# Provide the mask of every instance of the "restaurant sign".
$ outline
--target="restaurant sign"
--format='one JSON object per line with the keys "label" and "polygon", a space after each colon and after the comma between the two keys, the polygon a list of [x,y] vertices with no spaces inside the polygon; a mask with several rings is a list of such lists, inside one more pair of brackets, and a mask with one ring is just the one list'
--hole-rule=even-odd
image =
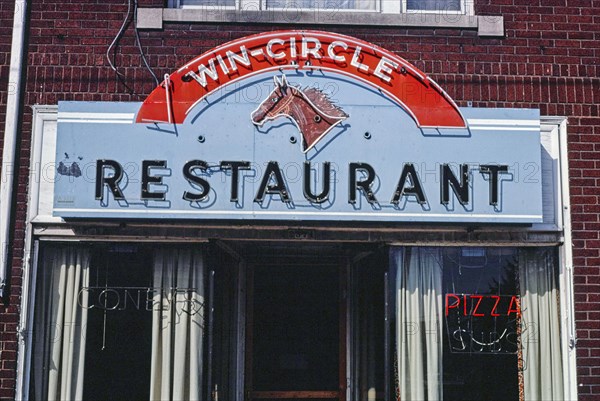
{"label": "restaurant sign", "polygon": [[238,39],[199,56],[170,75],[142,102],[59,102],[54,214],[66,218],[131,218],[448,222],[533,223],[542,221],[539,111],[527,109],[459,108],[434,81],[397,55],[361,40],[341,35],[315,31],[278,31]]}

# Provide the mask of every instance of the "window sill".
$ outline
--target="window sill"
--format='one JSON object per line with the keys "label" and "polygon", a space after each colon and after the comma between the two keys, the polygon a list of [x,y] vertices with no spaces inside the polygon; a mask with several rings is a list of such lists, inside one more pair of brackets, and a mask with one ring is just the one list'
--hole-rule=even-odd
{"label": "window sill", "polygon": [[163,24],[173,22],[179,23],[214,22],[222,23],[301,24],[347,25],[430,28],[461,29],[477,30],[479,36],[494,37],[504,37],[504,20],[502,16],[484,16],[449,14],[415,13],[402,13],[398,14],[374,12],[349,12],[318,10],[320,11],[290,11],[274,10],[268,11],[236,10],[220,8],[204,9],[147,8],[140,8],[137,15],[138,29],[163,29]]}

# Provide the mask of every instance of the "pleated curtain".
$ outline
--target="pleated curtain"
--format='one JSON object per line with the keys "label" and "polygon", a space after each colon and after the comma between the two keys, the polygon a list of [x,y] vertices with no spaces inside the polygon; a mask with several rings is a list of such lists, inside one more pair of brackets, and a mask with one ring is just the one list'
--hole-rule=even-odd
{"label": "pleated curtain", "polygon": [[532,249],[522,249],[519,254],[519,273],[523,332],[521,338],[524,366],[523,372],[525,401],[549,401],[565,399],[559,315],[559,301],[556,268],[555,253],[553,249]]}
{"label": "pleated curtain", "polygon": [[204,300],[204,263],[202,250],[180,249],[157,249],[154,254],[154,287],[163,291],[156,291],[153,300],[153,308],[151,366],[151,383],[150,400],[173,400],[182,401],[202,399],[202,359]]}
{"label": "pleated curtain", "polygon": [[[376,10],[377,0],[266,0],[267,8],[281,8],[290,10],[307,9],[321,9],[344,10]],[[235,0],[180,0],[178,5],[186,6],[229,7],[235,7]]]}
{"label": "pleated curtain", "polygon": [[267,0],[267,8],[281,8],[290,10],[305,9],[321,9],[344,10],[376,10],[377,0]]}
{"label": "pleated curtain", "polygon": [[443,320],[441,252],[439,248],[415,247],[411,248],[392,248],[391,253],[391,261],[397,270],[396,285],[397,312],[396,321],[399,384],[401,399],[405,401],[415,400],[424,401],[433,401],[442,400],[443,390],[441,379],[442,371],[442,338]]}
{"label": "pleated curtain", "polygon": [[89,270],[90,254],[89,250],[79,246],[61,246],[48,248],[44,253],[43,267],[38,278],[38,291],[36,295],[36,312],[32,361],[38,368],[32,374],[33,385],[32,390],[35,399],[59,400],[81,400],[83,395],[86,338],[85,332],[88,314],[88,300],[87,291],[80,290],[89,285]]}

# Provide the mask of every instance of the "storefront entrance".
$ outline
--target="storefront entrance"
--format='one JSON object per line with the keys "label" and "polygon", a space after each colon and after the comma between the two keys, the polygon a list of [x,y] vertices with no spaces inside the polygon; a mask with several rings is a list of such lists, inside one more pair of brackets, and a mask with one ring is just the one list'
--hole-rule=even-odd
{"label": "storefront entrance", "polygon": [[[36,298],[33,371],[30,400],[53,399],[59,388],[55,373],[56,359],[70,365],[75,372],[64,381],[86,399],[188,399],[187,393],[209,401],[227,400],[250,401],[296,400],[381,401],[397,398],[420,401],[428,391],[441,400],[515,400],[535,377],[546,377],[558,385],[563,366],[556,361],[540,362],[543,357],[560,354],[558,321],[556,249],[549,247],[423,247],[291,242],[215,242],[179,245],[45,243],[40,251]],[[141,386],[128,386],[132,377]],[[63,355],[63,348],[69,346],[71,355]]]}
{"label": "storefront entrance", "polygon": [[384,333],[390,320],[384,320],[385,306],[384,298],[387,267],[387,248],[363,244],[249,241],[230,242],[216,241],[209,264],[217,268],[209,274],[209,309],[207,331],[209,367],[206,386],[211,390],[208,400],[236,399],[245,401],[288,400],[358,400],[385,401],[385,383],[391,380],[385,373],[390,371],[389,358],[385,357],[384,346],[388,340]]}
{"label": "storefront entrance", "polygon": [[345,305],[343,298],[346,268],[342,261],[330,261],[320,262],[305,257],[292,260],[265,262],[250,266],[247,305],[246,370],[246,400],[341,400],[345,399],[346,356],[345,343]]}

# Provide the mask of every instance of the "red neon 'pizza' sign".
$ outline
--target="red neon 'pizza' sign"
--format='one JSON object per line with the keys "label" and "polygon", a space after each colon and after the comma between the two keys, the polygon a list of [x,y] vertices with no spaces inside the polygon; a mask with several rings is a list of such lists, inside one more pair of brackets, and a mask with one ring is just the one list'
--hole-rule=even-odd
{"label": "red neon 'pizza' sign", "polygon": [[391,52],[364,41],[344,35],[317,31],[277,31],[240,38],[202,54],[173,73],[149,95],[138,112],[137,122],[159,122],[182,123],[193,108],[207,96],[224,86],[263,72],[293,70],[320,70],[344,75],[380,90],[407,111],[420,127],[434,127],[465,128],[466,123],[452,99],[432,80],[405,60]]}

